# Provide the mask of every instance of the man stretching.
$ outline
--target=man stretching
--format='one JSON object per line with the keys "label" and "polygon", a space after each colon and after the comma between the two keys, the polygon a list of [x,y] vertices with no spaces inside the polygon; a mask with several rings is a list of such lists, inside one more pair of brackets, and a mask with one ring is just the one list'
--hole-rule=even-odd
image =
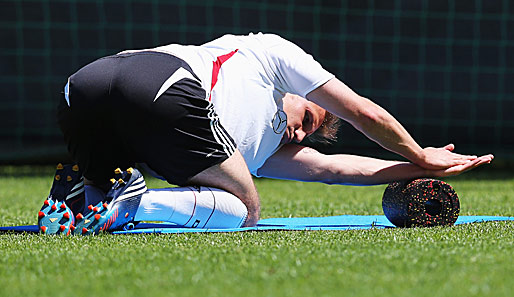
{"label": "man stretching", "polygon": [[[64,177],[55,181],[48,199],[39,214],[39,226],[44,233],[88,234],[122,228],[130,223],[144,220],[172,222],[186,227],[227,228],[255,225],[259,219],[260,201],[251,176],[340,184],[366,185],[422,177],[439,177],[455,175],[492,161],[492,154],[479,157],[453,153],[454,146],[421,148],[396,119],[370,100],[358,95],[297,46],[277,35],[260,33],[243,36],[227,35],[200,46],[170,45],[144,50],[127,51],[97,60],[85,66],[69,78],[59,105],[58,119],[70,152],[79,167],[60,166],[56,175]],[[326,155],[298,144],[306,137],[334,138],[339,118],[348,122],[361,132],[384,148],[405,157],[411,162],[390,161],[351,155]],[[156,190],[147,190],[140,172],[133,168],[137,162],[152,174],[180,187]]]}

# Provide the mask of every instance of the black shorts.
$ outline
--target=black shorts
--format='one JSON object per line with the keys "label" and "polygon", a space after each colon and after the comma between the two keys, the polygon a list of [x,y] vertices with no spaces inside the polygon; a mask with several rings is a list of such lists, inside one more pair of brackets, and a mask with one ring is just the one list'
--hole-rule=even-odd
{"label": "black shorts", "polygon": [[186,62],[178,58],[167,54],[155,52],[140,52],[111,56],[99,59],[84,67],[70,77],[65,89],[65,95],[60,101],[58,111],[58,121],[71,154],[83,169],[85,177],[101,185],[113,177],[113,169],[133,166],[137,163],[145,163],[154,171],[172,184],[183,185],[187,180],[203,170],[220,163],[233,154],[235,150],[235,143],[222,126],[197,77]]}

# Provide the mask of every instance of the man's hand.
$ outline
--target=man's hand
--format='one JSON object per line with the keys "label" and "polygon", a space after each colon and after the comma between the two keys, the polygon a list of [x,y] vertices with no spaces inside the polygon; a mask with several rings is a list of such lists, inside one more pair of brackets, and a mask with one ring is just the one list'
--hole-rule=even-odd
{"label": "man's hand", "polygon": [[453,153],[455,147],[453,144],[449,144],[444,147],[439,148],[429,147],[423,149],[422,153],[419,157],[419,160],[411,160],[415,163],[420,166],[427,169],[445,169],[453,166],[462,165],[474,160],[477,159],[477,156],[461,155],[462,154]]}
{"label": "man's hand", "polygon": [[456,169],[460,168],[459,165],[466,165],[466,167],[477,162],[486,161],[491,162],[494,156],[490,155],[483,156],[479,158],[477,156],[467,155],[463,155],[452,152],[455,148],[454,144],[449,144],[444,147],[438,148],[429,147],[422,150],[422,154],[420,156],[418,160],[413,160],[416,164],[423,168],[433,170],[442,170],[452,168]]}
{"label": "man's hand", "polygon": [[455,165],[442,169],[427,170],[427,176],[434,177],[445,177],[458,175],[478,167],[482,165],[491,163],[494,158],[490,153],[489,155],[485,155],[466,162],[463,164],[459,164]]}

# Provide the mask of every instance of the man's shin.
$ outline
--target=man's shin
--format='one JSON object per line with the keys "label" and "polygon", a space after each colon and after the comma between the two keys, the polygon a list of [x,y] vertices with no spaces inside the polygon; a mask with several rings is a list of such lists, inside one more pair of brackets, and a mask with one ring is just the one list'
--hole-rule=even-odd
{"label": "man's shin", "polygon": [[140,205],[135,217],[135,221],[162,221],[174,223],[181,226],[193,228],[239,228],[244,224],[248,214],[246,206],[235,196],[225,191],[219,189],[207,187],[181,187],[179,188],[169,188],[149,190],[142,195]]}

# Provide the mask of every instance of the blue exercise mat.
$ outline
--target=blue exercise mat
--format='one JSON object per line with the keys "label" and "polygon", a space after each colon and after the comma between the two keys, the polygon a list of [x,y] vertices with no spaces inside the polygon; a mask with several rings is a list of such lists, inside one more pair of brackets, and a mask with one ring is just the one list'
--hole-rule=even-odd
{"label": "blue exercise mat", "polygon": [[[275,218],[263,219],[258,222],[257,226],[253,227],[225,229],[214,229],[184,228],[175,224],[165,223],[141,223],[137,225],[135,229],[126,231],[114,231],[113,234],[130,234],[153,233],[186,233],[209,232],[231,232],[254,231],[264,231],[283,230],[288,231],[311,230],[349,230],[379,228],[393,228],[395,227],[384,215],[340,215],[342,216],[319,217],[289,218]],[[483,222],[490,221],[514,221],[514,217],[486,216],[460,216],[455,224],[462,224]],[[38,225],[21,226],[0,227],[0,231],[27,232],[39,232]]]}

